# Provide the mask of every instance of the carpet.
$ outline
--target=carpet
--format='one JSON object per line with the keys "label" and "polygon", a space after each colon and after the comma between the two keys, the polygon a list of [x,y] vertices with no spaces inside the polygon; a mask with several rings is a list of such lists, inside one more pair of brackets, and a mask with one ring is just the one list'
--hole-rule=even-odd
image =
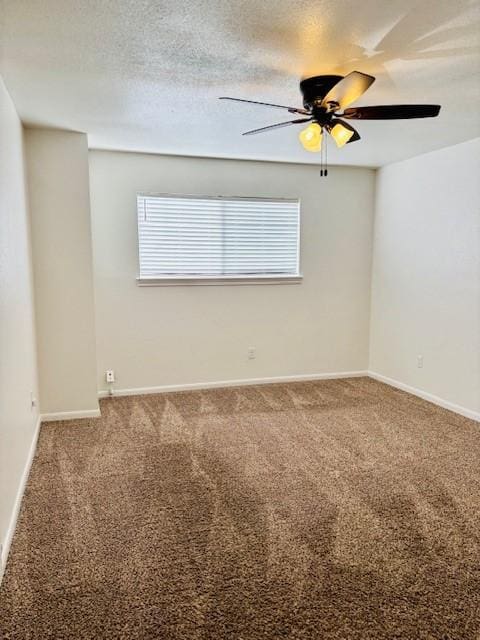
{"label": "carpet", "polygon": [[478,639],[480,635],[480,424],[367,378],[269,385],[105,399],[101,401],[102,418],[43,424],[0,595],[0,638],[9,639],[274,640]]}

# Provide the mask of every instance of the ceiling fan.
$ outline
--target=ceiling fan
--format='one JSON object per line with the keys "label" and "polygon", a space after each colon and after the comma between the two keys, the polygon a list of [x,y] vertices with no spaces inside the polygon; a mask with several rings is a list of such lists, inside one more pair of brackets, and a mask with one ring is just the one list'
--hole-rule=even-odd
{"label": "ceiling fan", "polygon": [[339,148],[360,139],[358,132],[345,120],[389,120],[434,117],[440,112],[440,105],[387,105],[379,106],[347,107],[359,98],[374,82],[374,77],[354,70],[344,77],[337,75],[324,75],[307,78],[300,82],[300,90],[303,96],[304,109],[268,103],[222,96],[220,100],[228,100],[284,109],[293,114],[300,114],[304,117],[248,131],[242,135],[254,135],[282,127],[311,122],[308,126],[300,132],[299,139],[305,149],[314,152],[320,152],[322,144],[322,136],[324,131],[331,135]]}

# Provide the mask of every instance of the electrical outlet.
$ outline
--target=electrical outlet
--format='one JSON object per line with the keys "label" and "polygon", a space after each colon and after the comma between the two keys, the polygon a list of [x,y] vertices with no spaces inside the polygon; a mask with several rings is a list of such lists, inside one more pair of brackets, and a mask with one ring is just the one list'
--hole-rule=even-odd
{"label": "electrical outlet", "polygon": [[31,391],[30,394],[30,399],[31,407],[32,409],[36,407],[37,403],[37,401],[33,391]]}
{"label": "electrical outlet", "polygon": [[113,370],[107,370],[105,374],[105,378],[107,383],[111,383],[115,382],[115,375]]}
{"label": "electrical outlet", "polygon": [[255,359],[256,357],[256,351],[255,347],[249,347],[247,351],[248,359]]}
{"label": "electrical outlet", "polygon": [[417,367],[419,368],[423,368],[423,355],[417,355]]}

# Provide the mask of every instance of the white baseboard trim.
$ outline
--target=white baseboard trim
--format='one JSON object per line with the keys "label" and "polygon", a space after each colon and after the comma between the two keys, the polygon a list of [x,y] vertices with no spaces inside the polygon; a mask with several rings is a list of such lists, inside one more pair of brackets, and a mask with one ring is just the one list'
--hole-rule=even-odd
{"label": "white baseboard trim", "polygon": [[16,526],[21,504],[28,479],[32,463],[34,458],[40,430],[41,422],[41,416],[38,416],[32,440],[18,488],[6,535],[2,545],[2,551],[0,559],[0,585],[2,580],[6,566],[9,553]]}
{"label": "white baseboard trim", "polygon": [[113,395],[107,390],[100,390],[98,394],[100,398],[110,397],[166,393],[170,392],[219,388],[226,388],[230,387],[293,382],[322,380],[361,377],[369,375],[367,371],[349,371],[347,372],[339,372],[315,374],[305,374],[285,376],[229,380],[181,384],[173,385],[165,385],[153,387],[132,388],[122,389],[113,389]]}
{"label": "white baseboard trim", "polygon": [[415,388],[403,383],[369,370],[366,375],[376,380],[384,383],[421,398],[439,406],[459,414],[470,419],[480,422],[480,413],[445,400],[439,397],[417,388]]}
{"label": "white baseboard trim", "polygon": [[42,422],[59,421],[79,419],[86,418],[91,418],[100,417],[101,415],[100,409],[96,409],[92,410],[83,410],[66,412],[50,413],[46,413],[41,415]]}

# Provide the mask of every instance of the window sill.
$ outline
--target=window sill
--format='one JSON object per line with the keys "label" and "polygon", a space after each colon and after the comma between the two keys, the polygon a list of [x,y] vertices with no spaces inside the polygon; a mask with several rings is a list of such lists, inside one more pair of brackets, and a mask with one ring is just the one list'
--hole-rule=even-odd
{"label": "window sill", "polygon": [[253,285],[276,284],[300,284],[304,277],[300,274],[296,275],[287,275],[283,276],[279,275],[267,276],[229,276],[185,277],[181,276],[175,277],[156,278],[152,277],[137,277],[137,286],[167,286],[230,285]]}

